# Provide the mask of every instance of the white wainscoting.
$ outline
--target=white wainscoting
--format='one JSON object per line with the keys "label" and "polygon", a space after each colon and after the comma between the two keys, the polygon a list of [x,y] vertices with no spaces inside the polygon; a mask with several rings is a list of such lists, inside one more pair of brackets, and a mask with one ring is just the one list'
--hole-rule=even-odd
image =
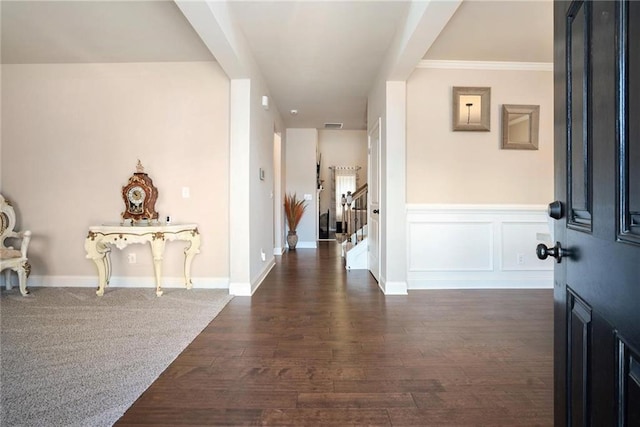
{"label": "white wainscoting", "polygon": [[547,207],[542,205],[424,205],[408,204],[407,209],[407,251],[408,267],[407,280],[409,289],[458,289],[481,288],[552,288],[554,261],[550,260],[541,261],[537,259],[535,249],[540,235],[552,235],[551,224],[547,216]]}

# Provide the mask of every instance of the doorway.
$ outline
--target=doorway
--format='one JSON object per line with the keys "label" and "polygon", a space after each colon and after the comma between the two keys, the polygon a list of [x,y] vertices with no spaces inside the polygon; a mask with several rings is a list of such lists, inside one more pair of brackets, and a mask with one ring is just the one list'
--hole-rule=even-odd
{"label": "doorway", "polygon": [[340,130],[328,129],[323,129],[318,131],[317,160],[318,214],[318,240],[340,240],[343,232],[343,207],[341,203],[341,196],[349,191],[353,193],[367,181],[367,132],[363,130],[354,130],[344,129]]}

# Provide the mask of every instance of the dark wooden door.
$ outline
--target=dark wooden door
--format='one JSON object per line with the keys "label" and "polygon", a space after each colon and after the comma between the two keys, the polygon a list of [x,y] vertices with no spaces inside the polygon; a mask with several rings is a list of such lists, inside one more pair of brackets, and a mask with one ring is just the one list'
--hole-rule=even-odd
{"label": "dark wooden door", "polygon": [[557,1],[554,8],[555,174],[555,193],[563,208],[555,225],[556,239],[567,252],[556,265],[554,297],[555,311],[555,397],[555,425],[560,426],[640,426],[640,1]]}

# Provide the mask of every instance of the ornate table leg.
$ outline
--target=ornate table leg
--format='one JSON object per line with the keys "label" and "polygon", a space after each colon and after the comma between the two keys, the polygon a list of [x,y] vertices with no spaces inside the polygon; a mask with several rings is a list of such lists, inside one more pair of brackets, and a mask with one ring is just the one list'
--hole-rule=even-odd
{"label": "ornate table leg", "polygon": [[192,289],[191,272],[191,266],[194,256],[200,252],[200,236],[197,228],[187,232],[187,236],[186,240],[190,242],[189,246],[185,248],[185,258],[184,271],[185,285],[187,289]]}
{"label": "ornate table leg", "polygon": [[105,245],[105,256],[103,260],[105,265],[106,279],[106,286],[109,286],[112,272],[111,263],[110,258],[111,248]]}
{"label": "ornate table leg", "polygon": [[106,245],[102,244],[100,235],[90,231],[85,243],[85,249],[87,253],[86,257],[92,259],[96,265],[98,271],[99,281],[99,286],[96,292],[97,296],[103,296],[105,287],[108,281],[107,272],[108,270],[110,274],[109,262],[107,258],[109,249]]}
{"label": "ornate table leg", "polygon": [[156,294],[159,298],[163,293],[161,286],[163,253],[165,248],[165,244],[164,233],[160,232],[155,233],[150,243],[151,247],[154,265],[154,269],[156,284]]}

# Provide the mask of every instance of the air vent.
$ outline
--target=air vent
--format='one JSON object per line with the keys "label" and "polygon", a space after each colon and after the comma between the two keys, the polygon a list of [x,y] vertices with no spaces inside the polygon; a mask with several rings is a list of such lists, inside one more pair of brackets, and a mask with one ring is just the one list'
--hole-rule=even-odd
{"label": "air vent", "polygon": [[342,129],[343,125],[343,123],[325,123],[324,126],[325,129]]}

